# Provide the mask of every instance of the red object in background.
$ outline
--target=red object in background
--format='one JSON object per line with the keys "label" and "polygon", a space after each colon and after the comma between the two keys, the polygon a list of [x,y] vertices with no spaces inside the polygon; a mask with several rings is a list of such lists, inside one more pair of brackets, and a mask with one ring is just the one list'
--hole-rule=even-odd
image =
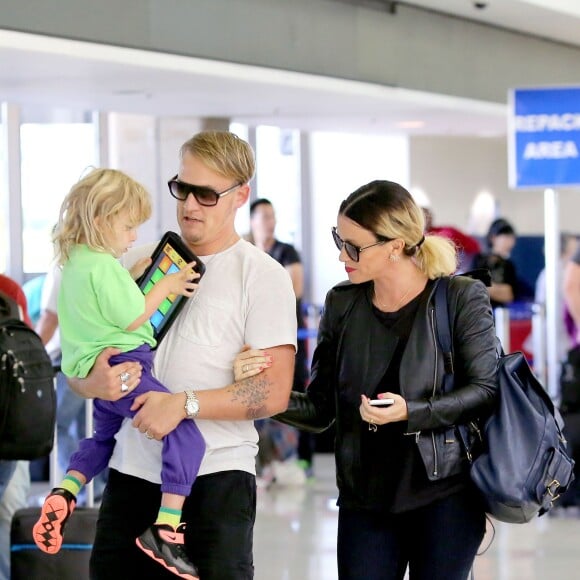
{"label": "red object in background", "polygon": [[7,276],[0,274],[0,291],[13,300],[19,305],[23,313],[24,322],[32,329],[33,325],[29,317],[28,313],[26,297],[20,285]]}
{"label": "red object in background", "polygon": [[510,322],[510,352],[522,351],[529,362],[533,359],[533,353],[532,353],[524,348],[524,344],[526,340],[530,335],[532,331],[532,324],[531,319],[512,319]]}
{"label": "red object in background", "polygon": [[457,247],[467,254],[474,254],[480,252],[480,245],[478,241],[471,236],[465,234],[459,230],[451,226],[438,226],[430,228],[429,233],[436,234],[449,239],[454,242]]}

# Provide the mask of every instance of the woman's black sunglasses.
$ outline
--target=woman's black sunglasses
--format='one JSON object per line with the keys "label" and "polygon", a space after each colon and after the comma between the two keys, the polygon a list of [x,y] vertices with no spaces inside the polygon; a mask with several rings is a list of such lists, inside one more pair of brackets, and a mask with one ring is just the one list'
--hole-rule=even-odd
{"label": "woman's black sunglasses", "polygon": [[203,206],[215,206],[221,197],[232,192],[243,184],[238,183],[221,192],[217,192],[209,187],[203,186],[199,186],[186,183],[179,180],[176,174],[172,179],[168,181],[168,185],[170,193],[174,198],[184,202],[191,193],[198,203]]}
{"label": "woman's black sunglasses", "polygon": [[332,227],[332,233],[333,239],[336,246],[340,252],[344,246],[344,248],[347,255],[352,261],[358,262],[360,258],[360,253],[366,249],[392,241],[390,238],[381,238],[376,242],[362,247],[358,247],[349,242],[344,241],[338,234],[336,227]]}

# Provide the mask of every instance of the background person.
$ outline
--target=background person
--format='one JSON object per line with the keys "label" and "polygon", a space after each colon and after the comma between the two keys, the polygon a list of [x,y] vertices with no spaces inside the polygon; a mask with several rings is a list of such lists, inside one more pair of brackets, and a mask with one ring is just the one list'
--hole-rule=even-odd
{"label": "background person", "polygon": [[[570,315],[566,305],[565,280],[565,273],[568,263],[576,253],[578,246],[578,240],[575,235],[568,233],[562,233],[560,236],[560,258],[558,263],[557,274],[558,274],[557,287],[561,292],[562,305],[562,310],[557,317],[557,329],[559,360],[562,361],[566,358],[566,354],[572,346],[572,341],[566,323],[566,318]],[[535,285],[534,303],[542,306],[545,311],[546,303],[546,268],[543,268],[538,275]]]}
{"label": "background person", "polygon": [[575,461],[574,472],[576,478],[570,489],[562,499],[561,507],[580,507],[580,363],[577,351],[580,340],[579,332],[580,326],[580,247],[577,247],[571,258],[565,263],[563,278],[563,291],[566,310],[564,315],[570,341],[570,351],[564,364],[564,370],[561,383],[562,388],[560,406],[566,426],[566,435],[571,454]]}
{"label": "background person", "polygon": [[[169,191],[177,201],[177,219],[183,240],[206,265],[205,274],[194,297],[190,299],[155,352],[155,376],[170,388],[173,394],[148,393],[135,400],[141,406],[133,422],[126,421],[118,436],[101,508],[91,562],[91,573],[94,580],[137,578],[171,578],[135,548],[134,537],[145,529],[156,512],[160,497],[158,443],[143,436],[147,431],[160,440],[183,420],[195,417],[206,443],[206,453],[190,495],[184,504],[183,517],[188,524],[184,541],[189,558],[197,564],[202,580],[240,580],[253,578],[253,528],[256,511],[255,459],[258,439],[253,421],[285,410],[292,384],[296,337],[295,299],[289,275],[277,262],[236,234],[234,223],[237,210],[247,202],[254,169],[254,155],[249,145],[231,132],[211,131],[197,134],[181,147],[178,174],[169,181]],[[110,349],[101,354],[87,378],[72,381],[79,394],[114,400],[120,398],[119,374],[126,371],[132,374],[129,386],[134,387],[136,368],[123,365],[109,366]],[[256,366],[266,368],[260,376],[234,382],[232,363],[246,342],[257,345],[271,353],[271,364],[263,358]],[[151,254],[153,244],[127,255],[126,264]],[[237,362],[237,368],[244,372],[255,363]]]}
{"label": "background person", "polygon": [[[274,466],[272,475],[278,483],[303,483],[305,473],[309,476],[313,475],[313,464],[314,438],[312,434],[303,431],[296,435],[293,428],[269,419],[263,419],[256,423],[260,436],[258,460],[261,465],[263,479],[268,480],[267,467],[269,463]],[[283,243],[275,238],[276,218],[274,207],[268,199],[260,198],[250,204],[251,241],[285,267],[290,275],[296,299],[296,315],[299,330],[305,328],[302,307],[302,299],[304,283],[304,269],[298,252],[291,244]],[[306,341],[300,338],[297,342],[297,350],[294,371],[293,390],[303,392],[307,382],[307,364]],[[287,460],[282,466],[276,459]],[[297,455],[300,464],[294,463]],[[304,472],[297,471],[298,464]],[[293,444],[297,440],[297,447]]]}
{"label": "background person", "polygon": [[[337,548],[339,580],[402,580],[408,566],[411,580],[466,580],[485,530],[485,510],[469,478],[468,465],[454,427],[486,416],[493,407],[497,389],[495,333],[488,292],[482,283],[465,277],[451,277],[448,296],[452,330],[456,381],[452,392],[442,393],[444,358],[436,343],[432,312],[436,279],[453,273],[456,265],[455,246],[439,236],[424,236],[423,214],[408,192],[396,183],[376,180],[356,190],[341,204],[333,236],[350,281],[335,286],[327,295],[312,367],[312,379],[305,394],[292,393],[289,409],[278,417],[293,424],[321,430],[336,422],[336,455],[339,515]],[[394,404],[384,407],[372,406],[372,399],[394,399]]]}
{"label": "background person", "polygon": [[[30,487],[29,461],[0,460],[0,580],[10,580],[10,531],[12,519],[15,512],[27,505],[27,497]],[[32,329],[32,323],[28,313],[26,296],[23,290],[17,282],[7,276],[0,274],[0,292],[13,301],[19,306],[22,318]]]}
{"label": "background person", "polygon": [[492,285],[488,288],[492,307],[505,307],[516,299],[518,283],[515,265],[509,258],[516,242],[516,234],[512,224],[503,218],[498,218],[492,222],[486,236],[487,252],[476,255],[472,263],[471,269],[488,269],[491,275]]}

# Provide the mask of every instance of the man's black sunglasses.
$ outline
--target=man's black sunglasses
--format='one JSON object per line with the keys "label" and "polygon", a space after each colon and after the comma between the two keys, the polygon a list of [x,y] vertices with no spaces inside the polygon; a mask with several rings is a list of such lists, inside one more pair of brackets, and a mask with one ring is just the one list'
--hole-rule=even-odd
{"label": "man's black sunglasses", "polygon": [[232,192],[243,184],[238,183],[221,192],[217,192],[209,187],[193,185],[179,180],[176,174],[172,179],[168,181],[168,185],[170,193],[174,198],[184,202],[191,193],[198,203],[203,206],[215,206],[221,197],[226,195]]}
{"label": "man's black sunglasses", "polygon": [[367,249],[375,246],[384,244],[393,240],[390,238],[380,237],[377,242],[362,247],[358,247],[349,242],[343,241],[337,232],[336,227],[332,227],[332,233],[333,239],[338,250],[341,251],[343,246],[348,257],[355,262],[359,261],[361,252]]}

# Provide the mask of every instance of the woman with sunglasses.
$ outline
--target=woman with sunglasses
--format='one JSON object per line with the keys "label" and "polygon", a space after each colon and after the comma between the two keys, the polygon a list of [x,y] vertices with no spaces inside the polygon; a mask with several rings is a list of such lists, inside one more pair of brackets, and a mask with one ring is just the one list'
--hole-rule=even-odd
{"label": "woman with sunglasses", "polygon": [[488,293],[483,283],[462,276],[450,279],[448,298],[454,349],[455,390],[443,394],[444,359],[437,342],[434,312],[434,290],[438,279],[456,271],[455,246],[443,237],[424,235],[424,215],[407,191],[396,183],[376,180],[356,190],[340,206],[336,228],[331,231],[349,280],[337,285],[327,295],[312,367],[312,379],[305,395],[293,392],[288,410],[277,418],[295,426],[320,432],[336,422],[335,450],[339,493],[338,560],[339,580],[370,580],[403,579],[408,566],[411,580],[465,580],[485,531],[485,513],[469,481],[468,464],[453,427],[486,415],[493,406],[496,393],[495,335]]}

